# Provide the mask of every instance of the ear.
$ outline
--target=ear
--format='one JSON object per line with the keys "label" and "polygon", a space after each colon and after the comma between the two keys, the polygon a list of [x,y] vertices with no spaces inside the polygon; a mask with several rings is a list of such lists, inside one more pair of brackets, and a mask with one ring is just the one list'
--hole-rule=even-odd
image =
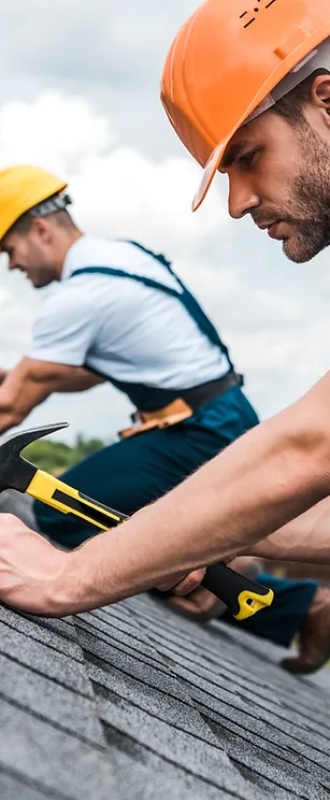
{"label": "ear", "polygon": [[330,74],[324,74],[322,75],[318,75],[314,80],[311,89],[311,95],[310,99],[313,105],[326,111],[326,112],[330,117]]}
{"label": "ear", "polygon": [[33,220],[32,229],[39,239],[41,239],[44,244],[50,244],[53,238],[52,231],[52,227],[49,221],[45,218],[38,217]]}

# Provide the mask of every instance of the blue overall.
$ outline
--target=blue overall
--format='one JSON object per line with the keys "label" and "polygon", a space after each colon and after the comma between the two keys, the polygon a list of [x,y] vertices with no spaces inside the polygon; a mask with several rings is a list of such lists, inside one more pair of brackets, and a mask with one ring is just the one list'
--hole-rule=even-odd
{"label": "blue overall", "polygon": [[[155,429],[115,443],[88,457],[61,476],[62,480],[86,494],[129,515],[163,495],[241,435],[259,423],[258,417],[238,385],[198,409],[193,415],[177,425],[162,429]],[[94,266],[77,269],[69,278],[89,273],[114,275],[126,279],[138,281],[158,291],[163,291],[179,299],[196,323],[203,334],[227,356],[230,370],[234,369],[227,350],[216,330],[198,303],[173,271],[170,264],[163,256],[154,254],[147,250],[175,279],[180,289],[176,290],[144,276],[132,274],[120,269]],[[74,548],[93,535],[97,535],[96,529],[73,516],[64,515],[39,501],[35,501],[34,507],[39,529],[54,541],[69,548]],[[183,390],[171,390],[118,381],[107,377],[116,387],[127,395],[136,407],[143,411],[151,411],[165,406],[182,395]],[[134,242],[135,246],[146,249]]]}

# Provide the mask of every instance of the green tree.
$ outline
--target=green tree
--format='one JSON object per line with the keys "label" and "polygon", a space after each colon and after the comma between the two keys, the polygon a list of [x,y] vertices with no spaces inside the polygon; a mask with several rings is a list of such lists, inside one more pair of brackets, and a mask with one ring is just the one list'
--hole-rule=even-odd
{"label": "green tree", "polygon": [[98,439],[86,439],[79,433],[73,446],[61,442],[44,439],[39,439],[24,449],[22,455],[39,468],[55,475],[59,475],[88,456],[106,446],[102,440]]}

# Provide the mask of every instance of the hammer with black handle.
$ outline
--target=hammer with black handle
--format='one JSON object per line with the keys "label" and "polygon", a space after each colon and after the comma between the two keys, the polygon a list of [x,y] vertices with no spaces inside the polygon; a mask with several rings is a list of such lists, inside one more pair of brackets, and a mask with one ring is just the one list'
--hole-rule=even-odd
{"label": "hammer with black handle", "polygon": [[[105,531],[128,519],[127,515],[100,503],[87,496],[53,476],[39,469],[20,455],[22,450],[37,439],[64,428],[68,427],[68,423],[60,423],[16,432],[0,444],[0,492],[9,488],[29,495],[55,508],[65,514],[73,514],[101,530]],[[221,562],[208,568],[202,582],[203,586],[223,601],[236,619],[241,620],[251,616],[271,604],[273,599],[273,591],[233,571]]]}

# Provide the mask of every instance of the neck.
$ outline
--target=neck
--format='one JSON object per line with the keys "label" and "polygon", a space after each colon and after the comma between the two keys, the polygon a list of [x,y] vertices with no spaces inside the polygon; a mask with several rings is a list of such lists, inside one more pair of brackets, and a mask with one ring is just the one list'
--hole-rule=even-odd
{"label": "neck", "polygon": [[65,260],[68,252],[75,242],[85,234],[77,228],[76,228],[71,231],[62,231],[61,234],[60,241],[57,242],[56,252],[56,256],[54,259],[54,264],[56,275],[57,280],[60,280],[62,273]]}

